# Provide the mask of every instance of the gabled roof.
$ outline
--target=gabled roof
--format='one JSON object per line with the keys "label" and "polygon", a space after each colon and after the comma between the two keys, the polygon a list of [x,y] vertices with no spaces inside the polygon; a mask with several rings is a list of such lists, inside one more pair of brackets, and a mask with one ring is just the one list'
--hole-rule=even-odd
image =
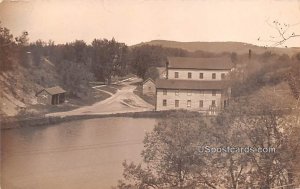
{"label": "gabled roof", "polygon": [[42,91],[45,91],[51,95],[59,94],[67,92],[65,90],[58,86],[54,86],[56,87],[47,88],[40,90],[36,95],[40,94]]}
{"label": "gabled roof", "polygon": [[198,90],[219,90],[224,89],[228,87],[228,82],[223,80],[212,81],[208,81],[188,80],[173,80],[163,79],[160,79],[156,80],[156,88],[159,89],[179,89]]}
{"label": "gabled roof", "polygon": [[168,67],[170,68],[189,69],[211,70],[229,70],[233,68],[233,65],[231,59],[228,57],[224,57],[206,58],[202,58],[182,57],[168,57],[168,61],[169,63]]}
{"label": "gabled roof", "polygon": [[146,79],[143,83],[144,84],[149,81],[150,81],[155,84],[155,82],[150,78]]}

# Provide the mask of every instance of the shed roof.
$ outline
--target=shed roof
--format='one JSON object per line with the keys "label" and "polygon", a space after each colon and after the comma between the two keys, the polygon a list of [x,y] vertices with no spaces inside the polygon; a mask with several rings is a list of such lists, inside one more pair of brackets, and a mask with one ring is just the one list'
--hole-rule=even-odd
{"label": "shed roof", "polygon": [[159,79],[157,80],[156,81],[156,88],[159,89],[180,89],[199,90],[219,90],[224,89],[228,87],[228,82],[226,81],[221,80],[215,81],[206,81],[188,80],[173,80],[163,79]]}
{"label": "shed roof", "polygon": [[188,69],[193,69],[212,70],[229,70],[233,68],[233,65],[231,59],[228,57],[224,57],[206,58],[202,58],[182,57],[168,57],[169,66],[167,67],[171,68]]}
{"label": "shed roof", "polygon": [[36,94],[37,95],[41,93],[41,92],[45,90],[45,91],[51,95],[59,94],[67,92],[65,90],[58,86],[54,86],[56,87],[47,88],[43,89]]}

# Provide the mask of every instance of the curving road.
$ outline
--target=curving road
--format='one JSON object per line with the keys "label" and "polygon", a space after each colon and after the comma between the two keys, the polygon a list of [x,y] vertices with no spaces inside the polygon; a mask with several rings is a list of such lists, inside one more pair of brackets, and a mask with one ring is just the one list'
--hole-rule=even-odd
{"label": "curving road", "polygon": [[132,78],[128,80],[123,82],[122,83],[123,87],[121,89],[117,90],[117,92],[110,97],[104,100],[94,104],[90,106],[86,106],[73,110],[65,112],[59,112],[47,114],[46,116],[67,116],[74,115],[95,114],[109,114],[118,113],[133,112],[150,111],[154,109],[154,107],[150,104],[146,102],[138,96],[133,93],[133,92],[136,87],[135,85],[130,85],[133,83],[140,81],[140,79],[136,78]]}

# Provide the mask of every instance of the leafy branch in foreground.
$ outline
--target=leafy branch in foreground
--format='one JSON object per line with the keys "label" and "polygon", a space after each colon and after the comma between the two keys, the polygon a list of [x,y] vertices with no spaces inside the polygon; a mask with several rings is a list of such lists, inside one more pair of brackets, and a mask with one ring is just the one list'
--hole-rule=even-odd
{"label": "leafy branch in foreground", "polygon": [[197,153],[199,146],[204,146],[212,143],[212,136],[208,135],[209,126],[200,117],[194,117],[183,112],[178,112],[165,119],[159,121],[152,132],[147,134],[144,140],[144,144],[145,148],[142,153],[143,160],[143,164],[137,165],[130,163],[124,162],[124,180],[119,181],[118,188],[194,188],[200,186],[214,188],[217,183],[217,176],[214,174],[213,169],[209,168],[213,164],[209,160],[210,156],[206,154]]}
{"label": "leafy branch in foreground", "polygon": [[[296,166],[300,156],[298,152],[300,143],[299,132],[298,111],[295,107],[295,100],[290,102],[286,100],[288,98],[278,95],[273,95],[274,91],[270,88],[259,91],[257,94],[232,101],[229,107],[215,118],[210,119],[206,117],[192,115],[187,112],[177,112],[166,118],[159,121],[152,132],[147,134],[144,140],[144,149],[142,153],[143,161],[140,165],[124,162],[123,180],[119,181],[118,189],[138,188],[142,189],[159,188],[216,188],[259,188],[270,189],[275,187],[279,187],[284,185],[294,187],[297,182],[297,177],[300,173]],[[217,148],[228,147],[248,147],[266,149],[276,149],[264,153],[253,152],[249,153],[229,152],[207,153],[202,147],[216,147]],[[290,96],[289,100],[293,99],[292,93]]]}

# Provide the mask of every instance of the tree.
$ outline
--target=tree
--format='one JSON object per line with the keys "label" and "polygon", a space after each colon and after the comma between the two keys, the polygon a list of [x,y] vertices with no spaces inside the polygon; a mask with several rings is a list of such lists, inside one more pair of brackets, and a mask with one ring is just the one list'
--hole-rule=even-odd
{"label": "tree", "polygon": [[4,71],[12,68],[13,60],[15,52],[15,44],[13,40],[13,36],[7,28],[3,27],[0,24],[0,65],[1,71]]}
{"label": "tree", "polygon": [[[268,19],[267,22],[267,24],[276,31],[277,35],[272,36],[271,35],[269,40],[267,40],[265,41],[271,43],[271,45],[266,45],[266,47],[270,46],[271,47],[284,46],[285,43],[290,40],[297,37],[300,37],[300,35],[292,31],[290,31],[292,26],[295,26],[290,24],[284,23],[282,23],[277,20],[275,20],[271,22],[270,23]],[[260,38],[260,36],[258,39],[259,42]],[[286,48],[288,47],[286,46],[285,46]]]}
{"label": "tree", "polygon": [[[293,113],[295,109],[295,100],[292,96],[280,95],[277,94],[271,89],[264,89],[253,95],[237,99],[233,101],[227,110],[219,116],[219,120],[218,124],[225,128],[225,133],[229,131],[240,138],[239,144],[251,146],[257,148],[275,149],[274,153],[248,153],[246,158],[247,162],[245,175],[248,177],[243,188],[249,187],[254,188],[258,186],[266,189],[275,187],[286,186],[291,186],[288,188],[294,188],[296,173],[300,171],[293,168],[299,158],[297,152],[299,149],[298,144],[300,140],[298,135],[296,138],[295,133],[299,133],[299,123],[297,123],[297,114]],[[231,141],[237,137],[228,137],[229,141]],[[242,166],[240,162],[237,166]]]}
{"label": "tree", "polygon": [[298,60],[292,65],[288,72],[288,74],[286,74],[286,78],[289,84],[291,90],[295,98],[299,101],[300,97],[300,60]]}
{"label": "tree", "polygon": [[123,43],[119,43],[113,38],[112,40],[102,39],[104,40],[98,39],[94,39],[92,43],[92,62],[94,73],[97,79],[100,80],[107,80],[109,84],[112,76],[117,76],[115,75],[121,76],[127,73],[128,51],[128,47]]}
{"label": "tree", "polygon": [[94,75],[89,71],[87,67],[82,64],[79,64],[75,62],[65,60],[60,63],[59,69],[58,67],[59,72],[62,77],[63,81],[63,83],[65,87],[71,95],[79,97],[82,93],[86,93],[86,85],[87,87],[89,82],[94,80]]}
{"label": "tree", "polygon": [[85,41],[81,40],[76,40],[76,41],[70,44],[72,46],[74,54],[74,59],[72,60],[78,63],[85,64],[87,64],[89,58],[87,44],[86,45]]}
{"label": "tree", "polygon": [[144,140],[144,144],[145,148],[142,153],[143,160],[144,164],[136,165],[133,163],[124,162],[124,180],[119,181],[118,188],[158,188],[194,188],[198,187],[215,188],[219,183],[220,185],[222,179],[218,178],[217,169],[214,168],[211,154],[203,153],[199,152],[199,147],[208,144],[213,144],[213,137],[209,133],[210,128],[204,121],[196,115],[190,114],[186,112],[178,112],[173,114],[172,114],[167,118],[159,121],[152,132],[147,134]]}
{"label": "tree", "polygon": [[44,49],[46,45],[42,40],[38,40],[34,43],[31,43],[28,48],[29,53],[30,52],[32,59],[33,63],[35,66],[39,66],[41,62],[42,58],[44,55]]}
{"label": "tree", "polygon": [[16,47],[18,60],[20,65],[25,66],[23,67],[28,67],[30,62],[30,60],[28,54],[28,40],[29,42],[28,36],[28,32],[24,31],[21,36],[15,38],[17,46]]}
{"label": "tree", "polygon": [[131,66],[132,72],[136,74],[139,77],[145,79],[145,75],[149,68],[152,67],[162,66],[162,62],[166,59],[166,56],[163,51],[163,48],[159,46],[145,45],[141,45],[143,46],[138,46],[133,48],[131,52]]}
{"label": "tree", "polygon": [[158,77],[159,79],[159,73],[156,67],[150,67],[146,72],[144,78],[145,79],[151,78],[151,79],[155,81]]}
{"label": "tree", "polygon": [[[276,94],[271,87],[258,91],[256,94],[238,98],[231,102],[229,107],[215,118],[209,121],[191,113],[178,112],[165,119],[160,120],[151,133],[147,135],[144,141],[145,150],[142,153],[143,159],[143,163],[138,165],[131,163],[124,162],[124,180],[120,181],[118,186],[120,189],[127,188],[221,188],[255,188],[259,187],[267,189],[284,186],[290,186],[288,188],[293,188],[300,171],[295,168],[299,159],[299,147],[300,139],[299,135],[300,126],[297,120],[298,115],[295,111],[295,100],[290,96],[284,96]],[[238,147],[243,148],[250,147],[254,150],[265,149],[269,152],[261,152],[249,151],[244,153],[225,151],[218,153],[194,153],[199,151],[199,147],[208,146],[216,147]]]}

